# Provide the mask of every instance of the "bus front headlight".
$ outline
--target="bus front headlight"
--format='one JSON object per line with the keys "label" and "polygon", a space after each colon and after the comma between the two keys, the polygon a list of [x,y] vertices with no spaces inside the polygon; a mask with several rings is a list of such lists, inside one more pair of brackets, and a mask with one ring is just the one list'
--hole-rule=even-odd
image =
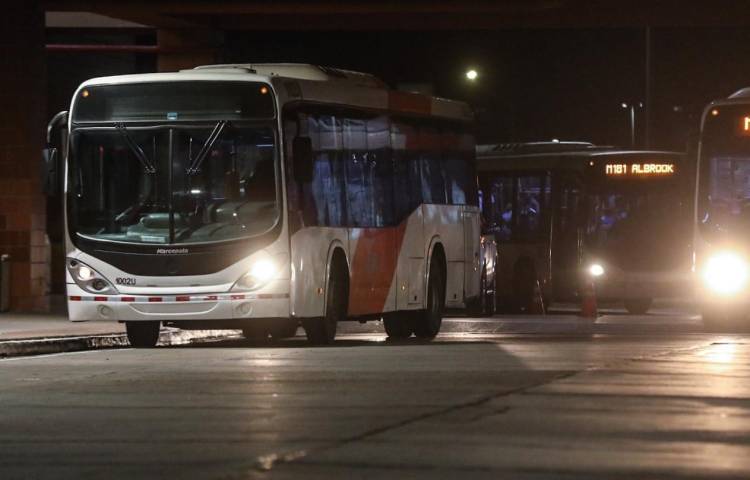
{"label": "bus front headlight", "polygon": [[716,293],[724,295],[730,295],[738,292],[744,288],[747,282],[748,276],[748,263],[740,256],[732,252],[720,252],[710,257],[705,265],[703,273],[703,281],[708,288]]}
{"label": "bus front headlight", "polygon": [[67,263],[68,271],[77,285],[82,289],[90,293],[101,294],[114,294],[118,293],[114,286],[100,274],[90,267],[75,259],[68,259]]}
{"label": "bus front headlight", "polygon": [[588,270],[589,275],[593,277],[599,277],[603,275],[605,271],[602,265],[597,263],[593,263],[595,264],[591,264]]}
{"label": "bus front headlight", "polygon": [[277,268],[272,260],[265,258],[261,258],[253,262],[248,272],[239,279],[235,285],[234,290],[253,290],[261,287],[273,279],[277,272]]}

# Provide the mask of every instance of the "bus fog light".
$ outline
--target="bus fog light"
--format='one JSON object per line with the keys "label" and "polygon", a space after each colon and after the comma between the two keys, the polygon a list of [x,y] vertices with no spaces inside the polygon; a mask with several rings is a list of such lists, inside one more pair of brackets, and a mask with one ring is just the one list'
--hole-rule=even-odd
{"label": "bus fog light", "polygon": [[243,316],[248,316],[252,311],[252,306],[250,302],[244,302],[242,303],[236,307],[236,311],[238,315]]}
{"label": "bus fog light", "polygon": [[605,271],[602,265],[595,263],[589,266],[588,272],[591,276],[595,277],[599,277],[603,275]]}
{"label": "bus fog light", "polygon": [[706,286],[713,291],[719,294],[730,295],[738,292],[745,287],[748,277],[748,266],[746,261],[737,254],[730,252],[722,252],[716,254],[709,258],[705,265],[703,273],[703,280]]}
{"label": "bus fog light", "polygon": [[277,272],[277,267],[270,259],[262,258],[254,262],[248,272],[239,279],[235,285],[234,290],[253,290],[261,287],[273,279]]}

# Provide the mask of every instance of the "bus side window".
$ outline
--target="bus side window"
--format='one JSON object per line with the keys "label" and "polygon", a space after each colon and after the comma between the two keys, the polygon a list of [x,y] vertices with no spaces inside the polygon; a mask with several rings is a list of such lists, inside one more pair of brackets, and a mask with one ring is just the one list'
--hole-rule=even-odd
{"label": "bus side window", "polygon": [[425,203],[432,204],[447,204],[444,172],[440,152],[440,137],[439,132],[436,128],[430,127],[420,126],[418,132],[419,139],[420,161],[422,184],[422,196]]}
{"label": "bus side window", "polygon": [[543,231],[545,219],[543,209],[549,197],[549,188],[548,175],[541,175],[535,174],[531,175],[519,176],[517,180],[517,195],[516,199],[517,205],[516,213],[517,211],[516,229],[514,237],[521,239],[538,239]]}
{"label": "bus side window", "polygon": [[560,213],[560,231],[564,234],[575,231],[578,227],[581,220],[581,211],[580,202],[581,200],[580,185],[576,178],[569,177],[565,177],[562,182],[562,190],[559,207]]}
{"label": "bus side window", "polygon": [[417,140],[417,130],[412,124],[398,120],[392,120],[390,127],[390,141],[392,149],[394,169],[394,192],[397,223],[401,222],[411,214],[422,202],[422,194],[418,151],[416,150]]}
{"label": "bus side window", "polygon": [[343,148],[342,143],[342,127],[340,119],[332,115],[308,115],[308,124],[313,146],[314,159],[313,170],[312,192],[317,219],[316,224],[322,226],[344,226],[346,218],[345,214]]}
{"label": "bus side window", "polygon": [[489,188],[485,190],[483,201],[485,217],[487,224],[486,230],[490,233],[494,233],[498,241],[508,241],[512,238],[513,214],[514,208],[513,177],[508,176],[506,177],[497,177],[490,180]]}
{"label": "bus side window", "polygon": [[383,116],[366,119],[367,144],[368,159],[372,165],[373,179],[373,197],[377,226],[386,226],[398,224],[396,219],[393,178],[393,170],[392,151],[390,141],[390,125],[387,117]]}
{"label": "bus side window", "polygon": [[454,205],[477,204],[476,195],[476,188],[474,184],[475,173],[471,153],[474,149],[472,136],[446,128],[441,133],[443,156],[442,161],[445,177],[448,203]]}

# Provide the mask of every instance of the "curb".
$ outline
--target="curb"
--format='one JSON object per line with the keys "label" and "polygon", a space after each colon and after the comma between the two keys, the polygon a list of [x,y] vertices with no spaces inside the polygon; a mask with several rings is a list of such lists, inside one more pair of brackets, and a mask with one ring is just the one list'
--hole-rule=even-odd
{"label": "curb", "polygon": [[[48,354],[130,347],[125,333],[119,334],[83,336],[53,337],[0,341],[0,358]],[[231,339],[242,337],[239,331],[229,330],[198,330],[194,331],[165,328],[160,332],[158,345],[164,346],[181,345]]]}

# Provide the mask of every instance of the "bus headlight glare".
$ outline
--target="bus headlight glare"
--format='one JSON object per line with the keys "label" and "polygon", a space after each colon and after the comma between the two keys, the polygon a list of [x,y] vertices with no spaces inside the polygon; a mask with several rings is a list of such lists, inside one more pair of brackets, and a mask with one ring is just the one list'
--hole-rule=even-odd
{"label": "bus headlight glare", "polygon": [[270,259],[257,259],[251,266],[248,272],[239,279],[235,285],[235,289],[244,290],[251,290],[259,288],[272,280],[277,272],[276,266]]}
{"label": "bus headlight glare", "polygon": [[91,279],[93,277],[93,273],[91,269],[90,268],[85,266],[82,266],[78,268],[78,278],[83,281],[87,281]]}
{"label": "bus headlight glare", "polygon": [[591,276],[595,277],[599,277],[603,275],[605,271],[602,265],[595,263],[589,267],[588,272]]}
{"label": "bus headlight glare", "polygon": [[719,294],[726,295],[730,295],[738,292],[746,285],[748,277],[748,266],[746,261],[737,254],[730,252],[722,252],[716,254],[709,258],[705,265],[703,273],[703,278],[704,282],[708,288]]}

